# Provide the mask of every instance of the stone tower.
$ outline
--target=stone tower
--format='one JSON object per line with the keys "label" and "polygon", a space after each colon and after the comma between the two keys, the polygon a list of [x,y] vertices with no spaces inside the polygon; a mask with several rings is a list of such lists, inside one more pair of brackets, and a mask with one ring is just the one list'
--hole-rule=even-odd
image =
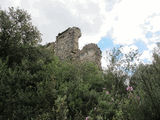
{"label": "stone tower", "polygon": [[55,53],[61,60],[68,59],[73,59],[73,58],[77,53],[79,49],[78,48],[78,40],[81,36],[81,32],[79,28],[75,27],[71,27],[73,28],[69,28],[63,32],[58,34],[58,36],[56,38],[56,42]]}

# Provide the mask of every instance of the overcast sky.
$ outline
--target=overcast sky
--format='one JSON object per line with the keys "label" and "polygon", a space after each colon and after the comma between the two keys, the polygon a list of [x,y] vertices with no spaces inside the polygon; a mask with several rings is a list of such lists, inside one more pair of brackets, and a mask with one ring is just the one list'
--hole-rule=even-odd
{"label": "overcast sky", "polygon": [[[79,41],[79,45],[80,49],[85,45],[89,43],[96,43],[101,49],[104,56],[106,50],[118,45],[124,45],[124,52],[128,52],[130,48],[134,49],[138,49],[142,54],[141,59],[145,61],[151,61],[151,53],[157,42],[160,42],[160,0],[0,0],[0,5],[1,9],[6,9],[12,6],[17,7],[17,6],[28,11],[32,18],[33,24],[37,26],[41,33],[43,34],[42,38],[43,38],[42,44],[46,44],[46,43],[55,41],[55,39],[58,33],[63,31],[69,27],[76,26],[80,28],[82,33],[82,36]],[[102,58],[103,66],[105,65],[104,60]]]}

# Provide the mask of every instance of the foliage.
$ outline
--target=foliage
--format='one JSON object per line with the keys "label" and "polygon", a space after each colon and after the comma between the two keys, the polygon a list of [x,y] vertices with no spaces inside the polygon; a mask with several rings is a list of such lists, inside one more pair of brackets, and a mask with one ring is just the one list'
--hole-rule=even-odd
{"label": "foliage", "polygon": [[[34,56],[36,53],[35,47],[37,44],[37,43],[41,41],[41,35],[37,28],[36,27],[32,25],[30,15],[28,15],[26,11],[19,9],[9,8],[9,11],[6,11],[0,10],[0,56],[3,60],[7,60],[8,58],[8,64],[11,65],[15,63],[17,63],[19,64],[23,58],[35,59],[34,58]],[[35,53],[34,55],[33,55],[32,51],[33,52]]]}
{"label": "foliage", "polygon": [[142,115],[143,115],[145,119],[158,119],[156,120],[160,119],[160,114],[159,116],[160,110],[160,92],[159,94],[160,88],[160,68],[160,47],[158,47],[153,54],[153,56],[154,60],[153,60],[152,64],[145,65],[141,64],[137,69],[137,70],[133,76],[132,79],[133,82],[131,83],[134,84],[137,88],[137,94],[139,94],[141,99],[141,104],[140,109],[138,109],[141,114]]}
{"label": "foliage", "polygon": [[[36,27],[32,26],[30,15],[29,16],[25,10],[10,8],[9,12],[0,10],[0,119],[5,120],[67,120],[143,120],[156,120],[160,119],[159,113],[160,113],[160,70],[160,47],[157,48],[153,54],[153,60],[152,64],[146,64],[136,65],[135,61],[138,55],[137,51],[133,51],[128,54],[123,54],[121,48],[116,48],[110,51],[110,63],[107,70],[102,71],[92,63],[84,63],[69,61],[60,61],[53,53],[53,51],[47,50],[45,46],[37,45],[41,38],[40,39],[40,34]],[[128,80],[128,84],[124,83]]]}

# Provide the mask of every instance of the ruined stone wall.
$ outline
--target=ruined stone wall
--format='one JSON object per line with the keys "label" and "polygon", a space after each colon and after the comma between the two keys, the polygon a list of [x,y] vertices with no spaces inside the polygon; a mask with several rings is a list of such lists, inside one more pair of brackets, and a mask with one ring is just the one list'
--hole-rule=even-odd
{"label": "ruined stone wall", "polygon": [[83,48],[80,52],[80,59],[79,57],[80,61],[85,62],[87,61],[92,62],[98,65],[99,68],[101,68],[101,61],[100,63],[101,59],[101,51],[96,44],[90,43],[92,44],[89,44],[83,47]]}
{"label": "ruined stone wall", "polygon": [[80,52],[78,44],[78,40],[81,36],[81,32],[80,29],[76,27],[71,27],[73,28],[69,28],[63,32],[58,34],[57,38],[56,36],[56,41],[52,43],[48,44],[47,48],[52,49],[54,49],[54,53],[62,60],[66,60],[66,59],[79,61],[82,62],[92,62],[98,65],[98,66],[101,70],[101,51],[98,47],[97,45],[92,43],[85,46],[83,48]]}
{"label": "ruined stone wall", "polygon": [[51,42],[53,43],[48,43],[48,44],[44,46],[51,51],[53,53],[55,53],[55,42]]}
{"label": "ruined stone wall", "polygon": [[63,32],[58,34],[58,36],[56,38],[56,43],[55,41],[56,46],[55,49],[55,53],[61,60],[68,59],[72,59],[78,51],[78,40],[81,35],[81,33],[80,29],[76,27],[71,27],[73,28],[69,28]]}

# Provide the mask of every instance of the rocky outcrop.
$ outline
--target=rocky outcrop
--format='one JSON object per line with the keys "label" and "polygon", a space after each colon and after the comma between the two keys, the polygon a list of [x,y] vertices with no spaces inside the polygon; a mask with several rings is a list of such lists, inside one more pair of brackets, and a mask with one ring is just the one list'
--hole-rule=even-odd
{"label": "rocky outcrop", "polygon": [[92,62],[96,64],[101,70],[101,51],[98,47],[97,45],[92,43],[85,46],[84,47],[80,52],[78,44],[78,40],[81,36],[81,32],[80,29],[76,27],[71,27],[73,28],[69,28],[63,32],[58,34],[57,38],[56,36],[56,41],[52,43],[48,44],[47,48],[48,48],[53,50],[54,48],[54,52],[60,59],[61,60],[67,60],[67,59],[76,61],[85,62]]}

